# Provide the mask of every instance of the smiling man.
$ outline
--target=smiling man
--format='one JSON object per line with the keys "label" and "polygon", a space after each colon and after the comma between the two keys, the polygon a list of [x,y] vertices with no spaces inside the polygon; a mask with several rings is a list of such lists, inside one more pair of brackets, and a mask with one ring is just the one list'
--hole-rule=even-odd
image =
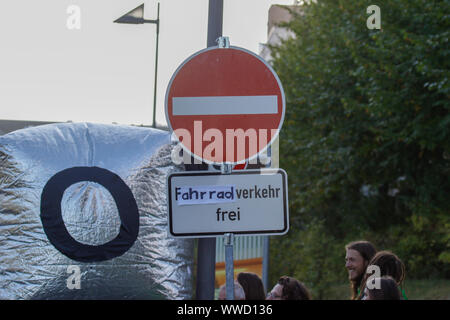
{"label": "smiling man", "polygon": [[372,243],[365,241],[357,241],[349,243],[345,247],[346,251],[345,262],[346,262],[345,267],[347,268],[352,291],[352,300],[355,300],[358,296],[358,289],[364,276],[366,272],[367,267],[372,257],[376,254],[376,250]]}

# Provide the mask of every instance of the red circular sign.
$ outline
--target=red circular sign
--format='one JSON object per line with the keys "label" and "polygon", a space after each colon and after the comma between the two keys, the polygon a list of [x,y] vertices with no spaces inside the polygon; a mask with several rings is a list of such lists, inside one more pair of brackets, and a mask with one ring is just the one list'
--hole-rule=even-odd
{"label": "red circular sign", "polygon": [[284,120],[285,106],[285,96],[280,80],[271,67],[258,56],[247,50],[236,47],[223,48],[211,47],[200,51],[191,56],[180,65],[171,78],[166,92],[165,107],[167,122],[186,151],[207,163],[238,163],[253,159],[267,148],[277,136]]}

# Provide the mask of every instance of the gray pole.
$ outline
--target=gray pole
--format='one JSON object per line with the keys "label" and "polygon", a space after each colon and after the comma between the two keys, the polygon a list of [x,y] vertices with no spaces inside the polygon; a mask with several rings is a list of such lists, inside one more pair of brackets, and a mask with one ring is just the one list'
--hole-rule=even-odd
{"label": "gray pole", "polygon": [[[196,296],[198,300],[214,300],[215,273],[215,260],[216,238],[200,238],[198,242],[198,254],[197,279]],[[209,0],[208,24],[207,43],[208,47],[216,45],[216,39],[222,36],[223,12],[223,0]]]}
{"label": "gray pole", "polygon": [[155,67],[155,71],[154,88],[154,92],[153,113],[153,122],[152,127],[156,129],[156,106],[157,86],[157,79],[158,59],[158,52],[159,32],[159,27],[160,21],[159,19],[160,3],[158,3],[157,8],[157,17],[156,28],[157,26],[156,35],[156,48]]}
{"label": "gray pole", "polygon": [[[267,292],[269,292],[269,287],[268,289],[269,281],[269,268],[270,246],[270,240],[269,236],[264,236],[263,239],[263,252],[262,279],[264,287]],[[274,162],[272,156],[272,146],[270,145],[267,150],[267,156],[270,157],[270,167],[274,167]]]}
{"label": "gray pole", "polygon": [[263,239],[263,264],[262,269],[263,267],[262,275],[262,279],[264,287],[267,292],[269,292],[269,287],[268,289],[269,282],[268,278],[269,270],[269,243],[269,236],[264,236]]}
{"label": "gray pole", "polygon": [[196,299],[201,300],[214,300],[215,274],[215,260],[216,238],[200,238],[198,241],[197,278],[196,293]]}
{"label": "gray pole", "polygon": [[217,45],[216,40],[222,36],[223,14],[223,0],[209,0],[208,24],[207,43],[208,47]]}
{"label": "gray pole", "polygon": [[235,300],[234,293],[234,266],[233,249],[234,235],[231,233],[227,233],[225,236],[225,257],[226,279],[226,300]]}

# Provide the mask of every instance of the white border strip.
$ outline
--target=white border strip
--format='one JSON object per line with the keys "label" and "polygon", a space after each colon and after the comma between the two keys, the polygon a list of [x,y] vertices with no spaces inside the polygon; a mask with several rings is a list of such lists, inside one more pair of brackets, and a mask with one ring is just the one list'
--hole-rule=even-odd
{"label": "white border strip", "polygon": [[198,97],[172,97],[172,111],[174,116],[193,115],[230,115],[253,114],[278,114],[278,97],[275,95],[268,95],[264,96],[220,96]]}

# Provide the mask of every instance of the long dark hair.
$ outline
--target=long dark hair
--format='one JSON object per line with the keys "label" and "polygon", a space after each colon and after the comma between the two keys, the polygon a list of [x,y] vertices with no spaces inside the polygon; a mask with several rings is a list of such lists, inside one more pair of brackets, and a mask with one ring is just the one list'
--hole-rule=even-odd
{"label": "long dark hair", "polygon": [[375,279],[380,281],[380,289],[374,288],[372,289],[368,289],[368,300],[400,300],[401,298],[400,292],[396,282],[391,276],[385,276],[377,279]]}
{"label": "long dark hair", "polygon": [[[376,249],[372,243],[368,241],[355,241],[346,245],[345,248],[347,250],[351,249],[352,250],[356,250],[363,258],[363,259],[369,263],[376,253]],[[365,271],[356,280],[352,280],[351,283],[352,296],[351,299],[356,300],[359,294],[358,289],[360,288],[362,280],[365,274]]]}
{"label": "long dark hair", "polygon": [[311,295],[305,285],[296,279],[291,277],[285,276],[279,277],[278,284],[283,285],[282,294],[282,300],[312,300]]}
{"label": "long dark hair", "polygon": [[[393,253],[389,251],[381,251],[376,253],[369,263],[369,265],[377,265],[380,269],[380,276],[390,276],[396,282],[397,286],[401,288],[406,274],[405,270],[405,266],[401,260]],[[360,291],[359,298],[361,297],[367,280],[371,275],[365,274],[360,286]]]}
{"label": "long dark hair", "polygon": [[242,272],[237,275],[237,280],[244,290],[245,294],[246,300],[265,300],[266,296],[265,295],[264,287],[262,281],[258,275],[254,273]]}

